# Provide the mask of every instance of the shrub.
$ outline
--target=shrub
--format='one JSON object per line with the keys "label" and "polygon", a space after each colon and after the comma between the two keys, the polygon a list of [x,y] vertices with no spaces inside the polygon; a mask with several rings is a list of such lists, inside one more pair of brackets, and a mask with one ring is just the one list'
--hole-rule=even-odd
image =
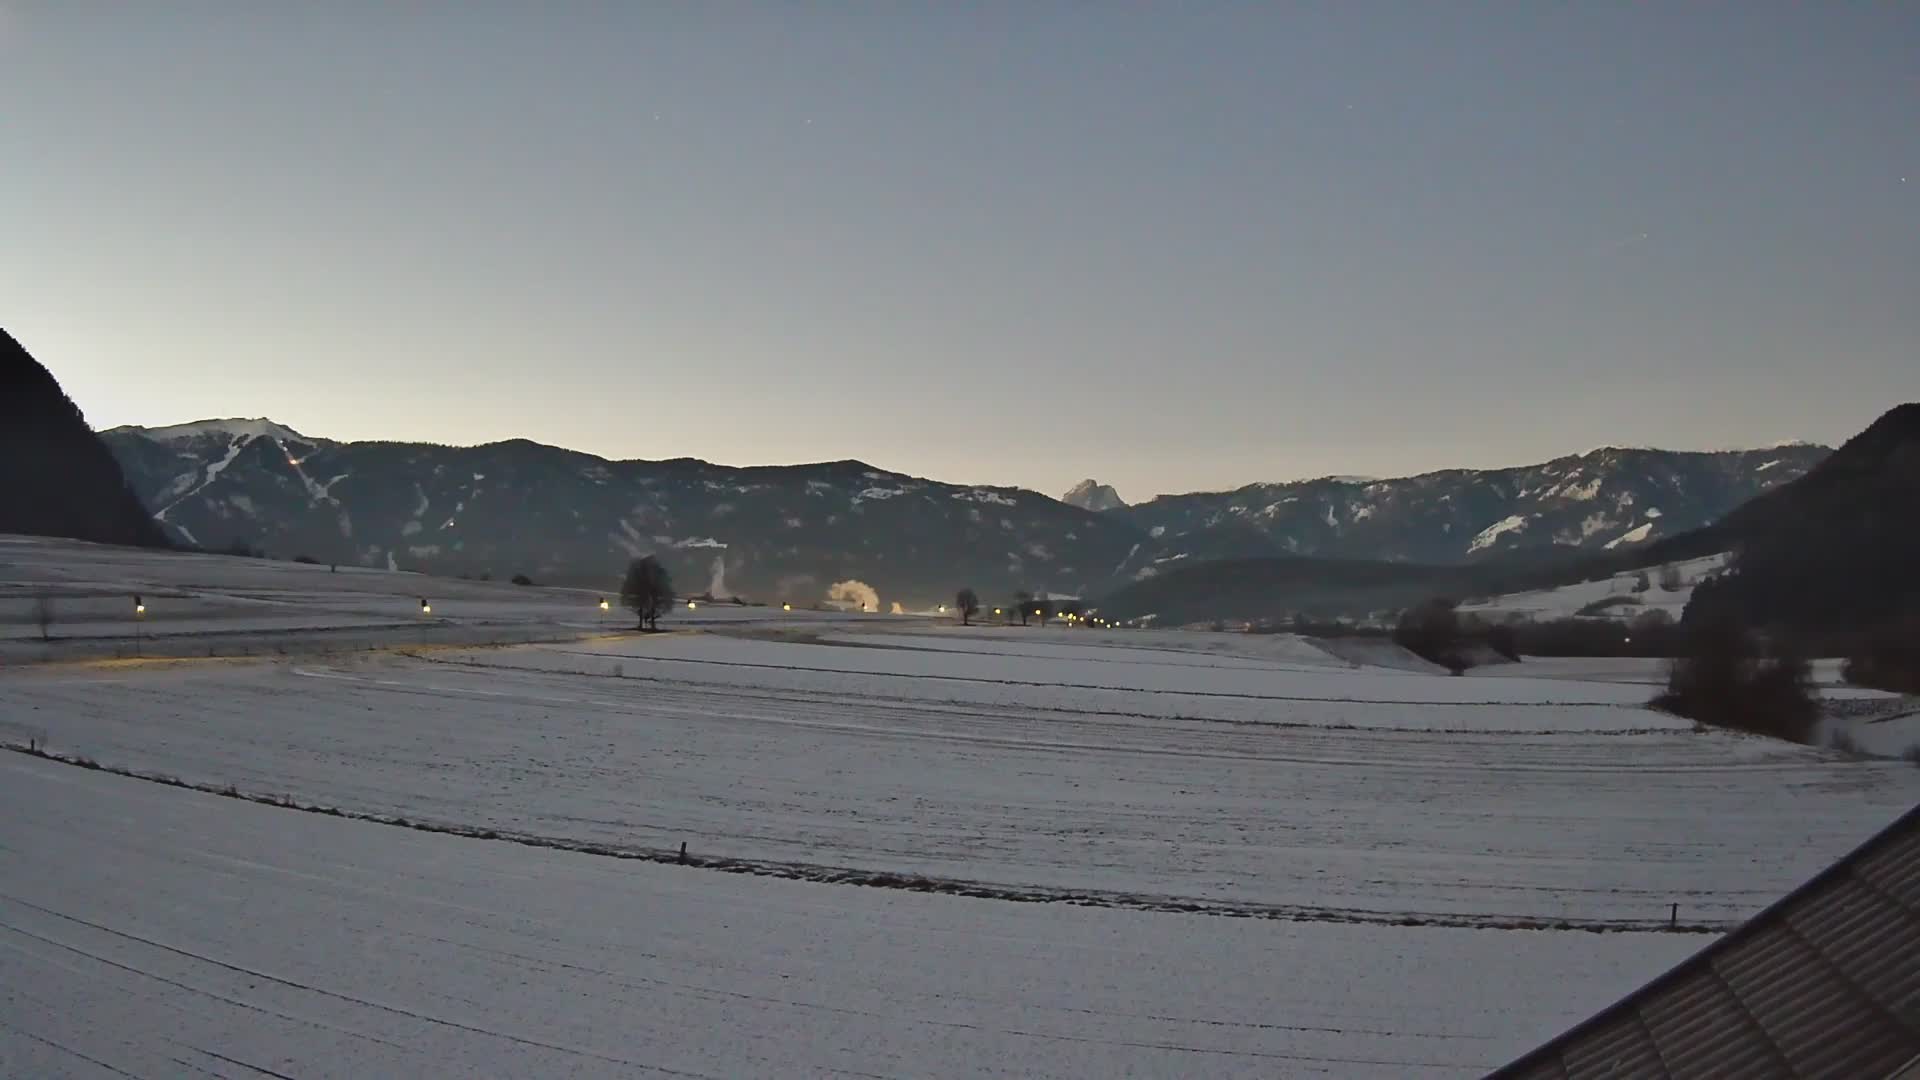
{"label": "shrub", "polygon": [[1690,628],[1686,652],[1670,666],[1667,689],[1653,700],[1653,706],[1706,724],[1771,736],[1802,744],[1808,742],[1818,718],[1818,707],[1812,693],[1810,665],[1805,658],[1787,647],[1778,648],[1771,657],[1760,657],[1751,636],[1737,626],[1723,621]]}
{"label": "shrub", "polygon": [[1457,675],[1472,665],[1465,652],[1466,638],[1454,602],[1443,598],[1435,598],[1405,611],[1398,621],[1393,636],[1395,642],[1421,658],[1440,665]]}
{"label": "shrub", "polygon": [[1908,747],[1901,755],[1903,759],[1912,764],[1920,767],[1920,742]]}
{"label": "shrub", "polygon": [[1485,632],[1485,642],[1495,652],[1508,660],[1519,661],[1521,654],[1518,631],[1512,624],[1500,624],[1488,627]]}
{"label": "shrub", "polygon": [[1683,588],[1684,584],[1681,572],[1678,566],[1671,564],[1661,566],[1659,577],[1659,583],[1661,590],[1669,592],[1676,592]]}
{"label": "shrub", "polygon": [[1830,732],[1828,738],[1828,745],[1831,749],[1850,756],[1864,756],[1864,752],[1858,742],[1849,731],[1842,729],[1837,729]]}
{"label": "shrub", "polygon": [[513,575],[511,579],[511,583],[517,586],[532,586],[534,583],[530,577],[522,573]]}
{"label": "shrub", "polygon": [[1646,571],[1641,571],[1636,577],[1632,590],[1635,594],[1649,592],[1652,586]]}

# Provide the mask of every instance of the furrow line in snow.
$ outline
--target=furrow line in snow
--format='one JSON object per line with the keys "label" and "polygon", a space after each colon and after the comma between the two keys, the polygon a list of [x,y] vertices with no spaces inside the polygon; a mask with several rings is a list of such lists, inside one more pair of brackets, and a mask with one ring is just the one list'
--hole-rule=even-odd
{"label": "furrow line in snow", "polygon": [[[1218,698],[1259,701],[1429,706],[1456,708],[1551,708],[1588,707],[1622,709],[1644,709],[1642,704],[1614,701],[1568,701],[1536,702],[1512,701],[1448,701],[1263,694],[1229,691],[1174,690],[1092,684],[1005,679],[934,673],[903,673],[683,657],[658,657],[623,653],[618,660],[660,664],[691,664],[750,669],[790,671],[929,681],[943,681],[998,685],[1105,691],[1203,698]],[[586,656],[602,660],[611,659],[608,655],[557,648],[546,650],[552,654]]]}

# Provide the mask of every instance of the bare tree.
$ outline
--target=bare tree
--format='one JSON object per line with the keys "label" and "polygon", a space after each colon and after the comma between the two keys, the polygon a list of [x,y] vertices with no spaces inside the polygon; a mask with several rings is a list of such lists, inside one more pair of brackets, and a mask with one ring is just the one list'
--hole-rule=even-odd
{"label": "bare tree", "polygon": [[977,593],[970,587],[964,587],[957,592],[955,602],[962,619],[963,626],[970,625],[970,619],[979,613],[980,604]]}
{"label": "bare tree", "polygon": [[1679,591],[1683,586],[1683,580],[1681,571],[1679,567],[1670,563],[1662,566],[1659,573],[1659,586],[1663,591],[1672,592]]}
{"label": "bare tree", "polygon": [[32,609],[32,616],[40,631],[43,642],[50,640],[50,629],[55,621],[55,614],[52,600],[46,594],[36,596]]}
{"label": "bare tree", "polygon": [[1022,626],[1027,626],[1030,615],[1036,614],[1033,595],[1029,591],[1022,590],[1015,592],[1013,602]]}
{"label": "bare tree", "polygon": [[641,630],[657,630],[657,620],[671,605],[674,599],[673,587],[669,573],[652,555],[630,561],[621,591],[621,604],[636,613]]}

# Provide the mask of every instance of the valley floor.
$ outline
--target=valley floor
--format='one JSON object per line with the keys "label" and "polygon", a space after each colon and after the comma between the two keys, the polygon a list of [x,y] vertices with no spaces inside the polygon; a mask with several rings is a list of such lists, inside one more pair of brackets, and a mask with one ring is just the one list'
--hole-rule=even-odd
{"label": "valley floor", "polygon": [[[0,761],[0,1076],[678,1075],[755,1076],[1474,1075],[1499,1064],[1634,988],[1780,896],[1920,800],[1920,768],[1714,731],[1647,710],[1638,672],[1550,662],[1466,679],[1346,661],[1293,636],[1039,630],[747,609],[679,616],[662,635],[600,634],[574,596],[441,582],[454,628],[558,634],[567,640],[482,649],[406,636],[372,650],[247,658],[99,659],[84,635],[46,647],[65,661],[0,667],[0,742],[105,765],[100,771],[12,752]],[[412,575],[351,575],[83,548],[70,565],[0,547],[0,607],[56,572],[74,605],[160,585],[224,618],[268,602],[276,619],[387,618],[422,587]],[[206,793],[226,791],[343,811],[339,818]],[[672,865],[681,843],[702,866]],[[276,650],[273,630],[240,631]]]}

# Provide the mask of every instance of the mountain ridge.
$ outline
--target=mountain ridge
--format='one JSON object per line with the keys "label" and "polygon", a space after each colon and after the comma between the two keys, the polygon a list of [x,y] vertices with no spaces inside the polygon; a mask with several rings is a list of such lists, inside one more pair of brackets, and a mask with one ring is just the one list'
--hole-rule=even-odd
{"label": "mountain ridge", "polygon": [[[681,583],[804,602],[839,580],[858,579],[920,607],[944,601],[965,584],[992,598],[1020,589],[1091,595],[1187,562],[1296,553],[1406,562],[1454,563],[1519,553],[1552,554],[1657,539],[1666,523],[1689,524],[1803,468],[1821,453],[1812,450],[1737,464],[1711,452],[1618,452],[1652,456],[1625,472],[1571,455],[1543,465],[1491,471],[1441,470],[1395,480],[1328,479],[1246,487],[1224,495],[1197,493],[1093,512],[1016,486],[943,484],[849,459],[797,465],[725,466],[692,458],[616,460],[520,438],[463,447],[400,441],[341,442],[308,435],[266,418],[197,421],[155,428],[127,425],[102,433],[142,498],[172,535],[195,546],[260,548],[279,554],[451,574],[528,575],[538,580],[598,584],[631,555],[654,553],[667,561]],[[1602,496],[1636,506],[1634,519],[1569,533],[1568,518]],[[1304,513],[1261,515],[1216,504],[1251,492],[1301,503]],[[1647,517],[1644,492],[1673,477],[1687,480]],[[1592,487],[1592,495],[1544,508],[1542,490]]]}

